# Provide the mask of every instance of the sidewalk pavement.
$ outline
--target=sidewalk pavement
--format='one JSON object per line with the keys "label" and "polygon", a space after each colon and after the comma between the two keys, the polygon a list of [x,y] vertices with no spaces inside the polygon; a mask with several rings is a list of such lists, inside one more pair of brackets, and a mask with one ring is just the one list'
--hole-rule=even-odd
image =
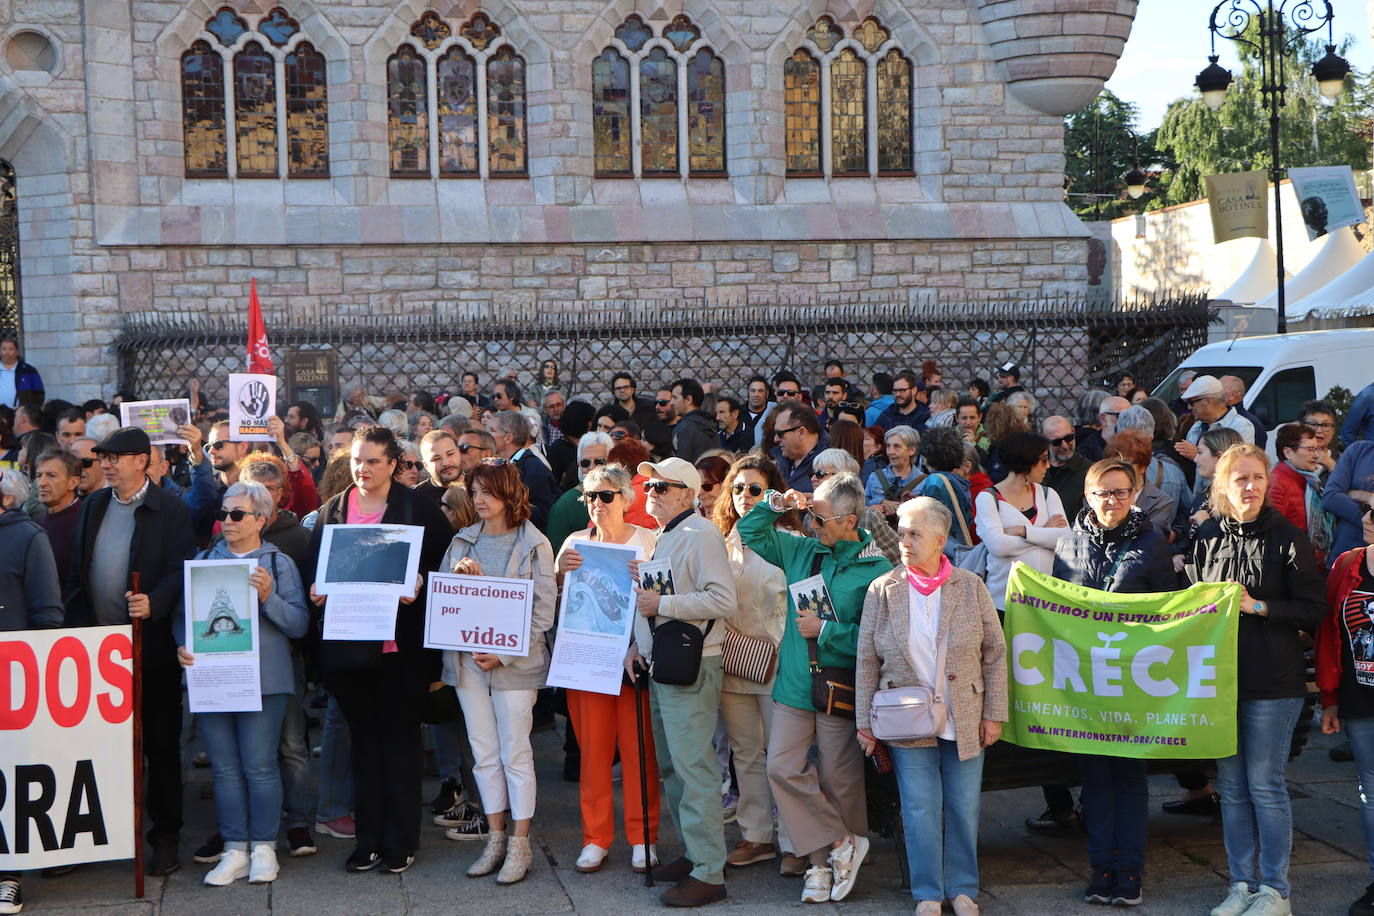
{"label": "sidewalk pavement", "polygon": [[[621,837],[602,872],[584,876],[572,868],[581,846],[576,784],[561,782],[561,737],[548,730],[535,736],[540,794],[534,829],[535,865],[526,881],[503,889],[492,878],[468,879],[464,869],[481,853],[481,842],[451,842],[426,818],[416,866],[398,877],[379,871],[353,876],[341,868],[353,842],[318,837],[318,855],[289,859],[282,842],[280,878],[272,885],[211,888],[200,883],[208,867],[191,862],[190,853],[215,829],[213,803],[200,797],[209,780],[209,770],[189,770],[182,870],[167,878],[148,878],[145,900],[134,900],[131,862],[83,866],[64,878],[49,880],[33,875],[25,880],[26,913],[141,914],[366,914],[433,914],[478,913],[487,916],[569,913],[596,914],[662,911],[657,894],[629,869],[629,847]],[[1327,750],[1336,740],[1314,732],[1313,741],[1289,770],[1295,828],[1291,875],[1295,913],[1343,914],[1369,881],[1354,764],[1329,762]],[[1039,788],[985,793],[979,856],[983,890],[979,902],[985,914],[1101,914],[1104,910],[1081,901],[1087,873],[1084,835],[1045,837],[1027,832],[1022,822],[1044,808]],[[1162,814],[1159,803],[1179,793],[1171,777],[1154,777],[1151,782],[1150,842],[1144,888],[1146,910],[1158,914],[1206,914],[1225,894],[1228,880],[1219,820]],[[821,913],[911,913],[915,904],[900,887],[896,853],[890,841],[874,836],[873,849],[850,897],[841,904],[802,905],[800,879],[779,877],[776,861],[727,872],[728,901],[711,909],[734,914],[775,913],[784,909]],[[681,852],[665,816],[661,849],[666,861]],[[731,824],[726,839],[732,846],[739,834]]]}

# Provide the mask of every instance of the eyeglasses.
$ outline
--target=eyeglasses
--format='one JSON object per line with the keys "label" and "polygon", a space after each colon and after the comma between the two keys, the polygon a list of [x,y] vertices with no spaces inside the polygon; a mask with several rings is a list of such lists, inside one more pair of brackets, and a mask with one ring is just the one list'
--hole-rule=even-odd
{"label": "eyeglasses", "polygon": [[799,389],[777,389],[777,395],[779,398],[790,397],[798,397],[801,393]]}
{"label": "eyeglasses", "polygon": [[403,459],[398,462],[399,467],[404,470],[417,470],[423,467],[421,462],[407,459]]}
{"label": "eyeglasses", "polygon": [[1210,399],[1204,396],[1200,396],[1198,397],[1188,398],[1184,399],[1184,403],[1189,407],[1191,407],[1199,402]]}
{"label": "eyeglasses", "polygon": [[822,516],[813,508],[808,510],[807,514],[815,521],[822,524],[826,522],[840,518],[841,516],[837,515],[833,516]]}
{"label": "eyeglasses", "polygon": [[226,520],[231,520],[236,523],[241,522],[247,516],[259,516],[259,513],[254,511],[238,509],[230,510],[219,509],[215,514],[216,521],[223,522]]}
{"label": "eyeglasses", "polygon": [[672,400],[666,399],[656,399],[654,403],[658,406],[666,406],[670,404]]}
{"label": "eyeglasses", "polygon": [[643,489],[646,494],[653,493],[660,495],[666,494],[670,488],[688,489],[687,485],[679,482],[675,482],[656,480],[646,481],[643,485]]}
{"label": "eyeglasses", "polygon": [[764,487],[756,483],[745,484],[736,482],[732,485],[731,490],[733,494],[738,495],[747,490],[750,496],[755,497],[761,496],[765,491]]}
{"label": "eyeglasses", "polygon": [[1323,430],[1328,429],[1334,429],[1336,424],[1330,421],[1304,421],[1304,425],[1311,429]]}
{"label": "eyeglasses", "polygon": [[589,468],[593,466],[603,466],[608,463],[607,459],[603,458],[597,459],[581,459],[578,465],[582,468]]}
{"label": "eyeglasses", "polygon": [[612,390],[617,392],[624,391],[630,391],[634,390],[634,386],[626,384],[616,385],[612,387]]}
{"label": "eyeglasses", "polygon": [[[1101,416],[1119,417],[1120,413],[1119,411],[1102,411]],[[1189,402],[1190,404],[1193,402]]]}
{"label": "eyeglasses", "polygon": [[457,447],[460,453],[466,455],[470,450],[491,451],[491,449],[478,445],[466,443],[461,443],[457,445]]}
{"label": "eyeglasses", "polygon": [[796,426],[785,428],[786,429],[775,430],[774,434],[776,439],[780,439],[787,434],[803,428],[801,424]]}
{"label": "eyeglasses", "polygon": [[1109,490],[1098,490],[1090,491],[1090,495],[1104,502],[1110,501],[1121,502],[1125,502],[1130,496],[1133,490],[1126,488],[1118,488]]}
{"label": "eyeglasses", "polygon": [[1292,450],[1305,453],[1312,454],[1320,453],[1323,450],[1321,446],[1315,445],[1311,445],[1307,446],[1301,446],[1293,447]]}
{"label": "eyeglasses", "polygon": [[323,460],[321,457],[315,457],[301,456],[301,459],[307,463],[310,467],[318,467]]}
{"label": "eyeglasses", "polygon": [[864,406],[860,403],[855,401],[843,401],[838,404],[838,409],[843,410],[855,411],[862,410]]}
{"label": "eyeglasses", "polygon": [[1059,447],[1064,444],[1076,442],[1076,434],[1070,434],[1049,440],[1050,444],[1055,447]]}
{"label": "eyeglasses", "polygon": [[581,500],[591,506],[598,499],[604,504],[611,504],[618,493],[618,491],[603,490],[605,491],[591,491],[585,492],[581,498]]}
{"label": "eyeglasses", "polygon": [[893,394],[905,393],[910,392],[914,390],[914,388],[909,386],[910,387],[899,388],[895,387],[891,390]]}
{"label": "eyeglasses", "polygon": [[507,465],[509,460],[499,457],[490,457],[482,459],[481,464],[486,466],[495,467],[501,467]]}

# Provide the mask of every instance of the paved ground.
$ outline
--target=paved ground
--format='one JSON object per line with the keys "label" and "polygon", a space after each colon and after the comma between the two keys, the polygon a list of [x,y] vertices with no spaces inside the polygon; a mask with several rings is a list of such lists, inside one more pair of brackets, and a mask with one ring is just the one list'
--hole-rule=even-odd
{"label": "paved ground", "polygon": [[[352,842],[320,838],[317,856],[283,860],[281,878],[269,886],[204,887],[199,881],[208,867],[189,862],[189,851],[214,829],[212,803],[199,797],[209,771],[191,771],[182,870],[167,879],[148,879],[146,900],[136,902],[128,863],[85,866],[63,879],[26,881],[27,912],[136,914],[333,913],[479,913],[490,916],[554,913],[634,913],[660,909],[656,897],[628,867],[628,846],[618,845],[607,868],[595,875],[580,875],[571,868],[580,848],[576,787],[561,781],[561,742],[554,733],[536,735],[541,793],[535,831],[538,850],[532,875],[519,885],[501,889],[489,879],[468,880],[463,872],[480,851],[480,844],[446,841],[440,828],[427,825],[416,866],[403,875],[343,873],[342,864]],[[1296,829],[1292,873],[1295,913],[1342,914],[1368,881],[1353,765],[1330,763],[1325,752],[1333,740],[1319,735],[1290,770]],[[1047,838],[1027,833],[1021,821],[1043,807],[1038,788],[985,794],[981,837],[982,907],[987,914],[1103,913],[1081,901],[1086,868],[1083,836]],[[1144,889],[1150,913],[1205,914],[1225,893],[1225,863],[1219,821],[1158,814],[1158,802],[1177,794],[1171,778],[1152,781],[1151,845]],[[875,837],[873,853],[848,901],[810,908],[807,912],[911,913],[913,902],[901,889],[893,844]],[[802,909],[799,880],[779,877],[774,864],[762,864],[728,874],[729,900],[716,911],[746,914]],[[678,853],[665,823],[664,852]],[[730,843],[739,838],[730,826]]]}

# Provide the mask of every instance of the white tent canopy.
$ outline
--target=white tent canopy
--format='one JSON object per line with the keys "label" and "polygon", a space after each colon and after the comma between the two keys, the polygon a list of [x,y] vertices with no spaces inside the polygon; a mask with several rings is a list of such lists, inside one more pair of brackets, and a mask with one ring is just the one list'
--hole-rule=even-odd
{"label": "white tent canopy", "polygon": [[[1303,269],[1285,284],[1284,289],[1287,302],[1295,303],[1313,294],[1345,273],[1364,257],[1365,253],[1349,226],[1330,233],[1321,249]],[[1273,292],[1255,303],[1256,308],[1277,308],[1277,292]]]}
{"label": "white tent canopy", "polygon": [[1322,317],[1333,310],[1344,311],[1348,305],[1355,305],[1359,299],[1374,299],[1374,253],[1366,255],[1352,267],[1334,280],[1303,299],[1286,305],[1286,313],[1289,320],[1303,320],[1309,317]]}
{"label": "white tent canopy", "polygon": [[1254,303],[1273,292],[1276,287],[1276,257],[1273,247],[1267,239],[1258,239],[1253,256],[1247,265],[1229,287],[1213,298],[1220,300],[1229,300],[1239,305],[1246,305]]}

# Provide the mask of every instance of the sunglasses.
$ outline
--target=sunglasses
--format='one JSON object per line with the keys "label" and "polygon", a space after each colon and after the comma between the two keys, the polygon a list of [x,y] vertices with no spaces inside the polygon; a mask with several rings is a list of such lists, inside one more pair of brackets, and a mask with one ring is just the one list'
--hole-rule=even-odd
{"label": "sunglasses", "polygon": [[461,443],[457,445],[457,447],[460,453],[465,455],[471,450],[489,451],[491,450],[476,444]]}
{"label": "sunglasses", "polygon": [[398,462],[399,467],[404,470],[418,470],[423,466],[421,462],[407,459],[403,459]]}
{"label": "sunglasses", "polygon": [[223,522],[226,520],[231,520],[236,523],[241,522],[247,516],[257,516],[260,514],[252,511],[239,509],[229,510],[220,509],[215,514],[216,521]]}
{"label": "sunglasses", "polygon": [[672,488],[688,489],[687,485],[679,482],[674,482],[657,480],[655,481],[646,481],[643,485],[643,489],[646,494],[653,493],[660,495],[664,495]]}
{"label": "sunglasses", "polygon": [[83,470],[88,469],[98,463],[98,458],[80,458],[79,460]]}
{"label": "sunglasses", "polygon": [[500,467],[504,466],[508,463],[507,459],[496,457],[489,457],[481,460],[482,465],[493,467]]}
{"label": "sunglasses", "polygon": [[610,505],[619,491],[602,490],[604,491],[591,491],[585,492],[581,498],[583,502],[592,505],[599,499],[604,504]]}
{"label": "sunglasses", "polygon": [[858,402],[852,401],[841,401],[838,406],[839,410],[854,411],[863,410],[863,405]]}
{"label": "sunglasses", "polygon": [[303,461],[305,461],[310,467],[318,467],[323,460],[321,457],[313,457],[301,456]]}
{"label": "sunglasses", "polygon": [[1055,447],[1058,447],[1064,444],[1076,442],[1076,434],[1069,434],[1064,436],[1050,439],[1050,444]]}
{"label": "sunglasses", "polygon": [[822,516],[813,508],[808,510],[807,514],[815,521],[822,524],[828,521],[837,519],[842,517],[838,515],[832,516]]}
{"label": "sunglasses", "polygon": [[756,483],[745,484],[743,483],[734,483],[731,488],[732,494],[739,495],[747,490],[750,496],[755,497],[761,496],[765,491],[764,487]]}
{"label": "sunglasses", "polygon": [[654,403],[658,406],[666,406],[670,404],[672,400],[662,399],[656,399]]}
{"label": "sunglasses", "polygon": [[714,491],[718,484],[714,483],[703,483],[701,487],[701,492],[706,493],[710,493]]}
{"label": "sunglasses", "polygon": [[774,434],[776,439],[780,439],[787,434],[803,428],[800,424],[796,426],[775,430]]}
{"label": "sunglasses", "polygon": [[776,392],[779,398],[786,397],[795,397],[800,396],[801,393],[799,389],[790,390],[780,389]]}
{"label": "sunglasses", "polygon": [[626,439],[629,435],[628,431],[621,429],[613,429],[610,433],[611,437],[616,440],[621,440]]}
{"label": "sunglasses", "polygon": [[219,440],[215,442],[209,443],[206,447],[211,450],[218,450],[232,444],[227,440]]}
{"label": "sunglasses", "polygon": [[813,470],[810,475],[811,479],[816,480],[822,480],[831,475],[835,472]]}
{"label": "sunglasses", "polygon": [[598,459],[581,459],[578,465],[582,468],[589,468],[593,466],[605,466],[609,461],[603,457]]}

